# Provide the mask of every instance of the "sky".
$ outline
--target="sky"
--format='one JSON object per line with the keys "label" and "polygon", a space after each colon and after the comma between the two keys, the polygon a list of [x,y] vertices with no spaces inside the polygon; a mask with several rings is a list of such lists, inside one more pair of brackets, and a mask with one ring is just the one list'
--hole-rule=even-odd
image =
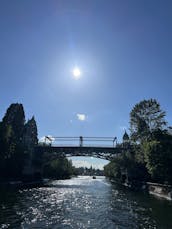
{"label": "sky", "polygon": [[[107,136],[117,137],[120,141],[125,130],[129,129],[129,114],[135,104],[144,99],[154,98],[160,103],[162,110],[166,111],[166,119],[172,126],[172,97],[171,93],[172,79],[172,0],[166,0],[65,0],[31,0],[27,1],[19,0],[0,0],[0,117],[3,117],[9,105],[17,102],[23,104],[25,111],[26,121],[34,115],[37,123],[39,138],[46,135],[57,136]],[[96,162],[98,160],[82,158],[83,163],[95,163],[98,167],[105,162]],[[72,70],[77,67],[81,73],[79,78],[74,77]]]}

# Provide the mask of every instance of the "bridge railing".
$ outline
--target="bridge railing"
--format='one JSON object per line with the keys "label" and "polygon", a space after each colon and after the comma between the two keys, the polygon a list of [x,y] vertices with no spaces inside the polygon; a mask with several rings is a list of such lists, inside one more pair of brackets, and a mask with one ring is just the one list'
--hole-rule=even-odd
{"label": "bridge railing", "polygon": [[81,136],[77,137],[53,137],[45,136],[45,138],[44,142],[41,143],[45,145],[56,146],[81,146],[79,147],[88,146],[105,147],[115,147],[117,143],[117,138],[115,137],[85,137]]}

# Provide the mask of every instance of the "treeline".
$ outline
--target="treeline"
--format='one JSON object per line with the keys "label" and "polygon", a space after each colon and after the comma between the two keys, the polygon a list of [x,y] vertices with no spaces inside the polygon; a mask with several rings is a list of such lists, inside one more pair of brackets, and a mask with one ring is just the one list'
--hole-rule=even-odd
{"label": "treeline", "polygon": [[45,176],[51,178],[61,179],[70,177],[74,169],[71,162],[65,158],[57,159],[46,158],[46,154],[41,156],[35,149],[38,144],[38,138],[37,127],[36,122],[34,116],[26,122],[25,119],[25,115],[23,105],[18,103],[10,105],[0,123],[0,182],[5,182],[18,180],[27,182],[30,181],[36,181],[40,180]]}
{"label": "treeline", "polygon": [[44,178],[57,179],[68,179],[72,177],[70,176],[76,175],[76,171],[74,166],[72,165],[72,161],[67,159],[66,157],[56,158],[51,157],[50,153],[44,153],[43,162],[43,176]]}
{"label": "treeline", "polygon": [[123,137],[123,143],[120,145],[124,148],[123,153],[115,157],[109,164],[104,167],[104,171],[106,176],[124,183],[127,183],[132,186],[141,186],[144,182],[148,181],[168,184],[172,184],[172,135],[171,128],[167,124],[165,117],[166,116],[165,112],[161,110],[160,105],[155,99],[150,99],[148,100],[144,100],[135,105],[130,113],[130,134],[125,133]]}
{"label": "treeline", "polygon": [[98,176],[102,176],[104,175],[104,171],[99,169],[93,168],[91,165],[90,168],[84,167],[75,168],[75,174],[78,175],[86,175],[91,176],[95,175]]}

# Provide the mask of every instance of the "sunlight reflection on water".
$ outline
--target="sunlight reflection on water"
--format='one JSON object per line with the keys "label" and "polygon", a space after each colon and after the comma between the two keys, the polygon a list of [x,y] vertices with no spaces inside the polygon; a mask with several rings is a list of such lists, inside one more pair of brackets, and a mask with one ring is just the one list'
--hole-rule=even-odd
{"label": "sunlight reflection on water", "polygon": [[49,186],[45,187],[21,190],[14,192],[9,192],[10,200],[1,200],[0,205],[0,228],[70,228],[109,228],[116,228],[120,229],[127,228],[156,228],[156,221],[152,216],[152,211],[149,206],[145,206],[145,202],[143,200],[143,195],[140,197],[135,196],[135,194],[114,187],[103,177],[92,179],[92,177],[79,177],[68,180],[62,180],[50,182]]}

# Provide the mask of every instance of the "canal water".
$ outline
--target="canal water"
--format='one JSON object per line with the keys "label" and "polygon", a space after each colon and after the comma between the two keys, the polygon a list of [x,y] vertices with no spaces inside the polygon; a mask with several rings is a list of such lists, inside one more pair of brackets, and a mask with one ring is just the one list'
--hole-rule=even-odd
{"label": "canal water", "polygon": [[81,177],[83,176],[69,180],[62,180],[50,182],[48,187],[35,188],[20,190],[0,190],[0,228],[22,228],[31,229],[29,228],[42,229],[46,228],[55,229],[66,229],[71,228],[78,229],[82,228],[99,229],[132,229],[136,228],[140,229],[145,228],[150,228],[172,229],[172,203],[164,200],[158,199],[147,194],[132,192],[124,188],[113,185],[103,177],[92,179],[92,177]]}

